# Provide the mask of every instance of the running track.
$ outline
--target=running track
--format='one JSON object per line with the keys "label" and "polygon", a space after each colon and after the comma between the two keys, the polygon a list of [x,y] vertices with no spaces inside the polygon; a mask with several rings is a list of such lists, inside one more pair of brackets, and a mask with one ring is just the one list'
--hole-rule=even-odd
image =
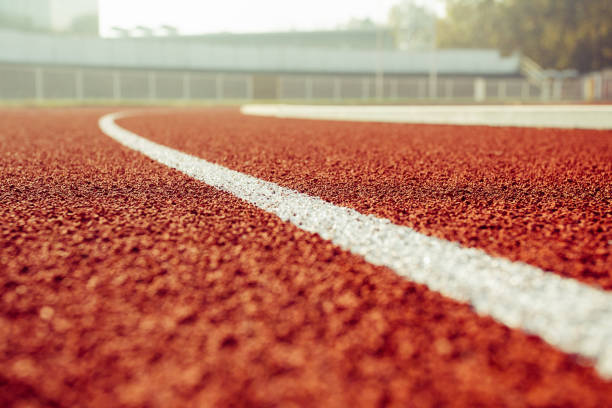
{"label": "running track", "polygon": [[[592,359],[567,351],[561,340],[536,336],[508,326],[469,305],[401,277],[391,267],[379,266],[244,200],[170,168],[118,143],[100,131],[97,120],[112,111],[94,109],[6,110],[0,114],[0,406],[478,406],[612,406],[612,387],[606,367],[595,368]],[[471,127],[318,121],[244,116],[234,109],[149,111],[117,120],[117,124],[153,142],[304,194],[470,248],[489,256],[522,263],[609,297],[612,287],[612,131]],[[568,297],[567,304],[578,307],[589,299]],[[588,330],[610,329],[605,323]],[[558,309],[545,311],[554,320]]]}

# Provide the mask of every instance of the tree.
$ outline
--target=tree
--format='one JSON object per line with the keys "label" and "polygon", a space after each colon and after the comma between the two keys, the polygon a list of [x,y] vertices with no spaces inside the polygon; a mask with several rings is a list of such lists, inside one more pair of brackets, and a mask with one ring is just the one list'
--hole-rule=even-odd
{"label": "tree", "polygon": [[436,33],[436,18],[433,12],[426,8],[419,5],[413,0],[403,0],[402,2],[392,7],[389,13],[389,22],[393,32],[397,48],[402,49],[418,49],[431,48],[434,44]]}
{"label": "tree", "polygon": [[583,72],[612,66],[612,8],[607,0],[448,0],[447,5],[447,17],[439,23],[438,43],[440,47],[494,47],[507,54],[518,50],[533,59],[545,68],[564,69],[575,68]]}
{"label": "tree", "polygon": [[438,21],[438,28],[437,45],[442,48],[498,48],[503,36],[507,34],[505,29],[498,24],[503,20],[500,15],[501,11],[499,2],[495,0],[447,0],[447,17]]}

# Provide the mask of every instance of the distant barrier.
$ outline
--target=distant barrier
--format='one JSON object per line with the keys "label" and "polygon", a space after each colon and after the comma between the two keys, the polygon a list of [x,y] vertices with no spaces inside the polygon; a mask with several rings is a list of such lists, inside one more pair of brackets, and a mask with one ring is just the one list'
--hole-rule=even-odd
{"label": "distant barrier", "polygon": [[612,100],[612,69],[608,69],[600,72],[594,72],[587,75],[583,78],[583,94],[585,100],[605,100],[609,101]]}
{"label": "distant barrier", "polygon": [[[401,99],[458,100],[473,100],[477,101],[494,100],[525,100],[542,99],[543,95],[541,87],[530,83],[526,80],[518,78],[496,79],[472,78],[438,78],[434,83],[428,78],[397,78],[389,77],[384,79],[381,85],[375,77],[363,77],[319,76],[315,77],[293,76],[279,76],[277,99],[289,99],[308,100],[312,99],[339,100],[370,100],[374,99],[395,100]],[[567,88],[565,93],[558,95],[559,99],[580,99],[579,86],[575,89]]]}
{"label": "distant barrier", "polygon": [[249,100],[253,98],[252,76],[239,74],[220,74],[166,71],[153,71],[106,69],[27,66],[8,66],[0,66],[0,99],[5,100],[111,100],[122,101],[136,100],[140,101],[187,100],[217,100],[226,99]]}
{"label": "distant barrier", "polygon": [[607,92],[607,83],[600,80],[573,78],[564,80],[535,83],[519,78],[473,78],[468,77],[438,78],[434,81],[426,77],[391,77],[377,78],[373,76],[343,75],[328,76],[322,75],[267,75],[263,89],[261,75],[183,71],[64,67],[0,64],[0,100],[112,100],[116,101],[229,100],[275,99],[282,100],[333,100],[337,101],[380,100],[477,101],[543,101],[582,100],[593,96],[600,98],[604,92],[595,93],[592,88],[603,83]]}

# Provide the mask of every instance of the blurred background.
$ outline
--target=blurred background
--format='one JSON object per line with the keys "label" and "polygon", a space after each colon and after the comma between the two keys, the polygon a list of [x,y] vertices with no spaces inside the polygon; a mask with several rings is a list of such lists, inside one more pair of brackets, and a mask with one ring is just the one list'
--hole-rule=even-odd
{"label": "blurred background", "polygon": [[370,0],[299,1],[283,0],[240,1],[162,0],[154,2],[141,0],[0,0],[0,100],[5,102],[144,103],[240,102],[252,100],[315,103],[494,103],[581,101],[612,101],[612,3],[608,0]]}

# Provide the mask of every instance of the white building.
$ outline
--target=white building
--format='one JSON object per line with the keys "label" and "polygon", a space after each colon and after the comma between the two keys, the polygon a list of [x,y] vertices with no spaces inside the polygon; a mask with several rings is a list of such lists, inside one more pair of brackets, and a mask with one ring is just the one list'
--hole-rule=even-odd
{"label": "white building", "polygon": [[78,17],[87,16],[98,16],[98,0],[0,0],[0,14],[6,17],[29,20],[33,27],[55,31],[64,31],[69,29],[74,19]]}

